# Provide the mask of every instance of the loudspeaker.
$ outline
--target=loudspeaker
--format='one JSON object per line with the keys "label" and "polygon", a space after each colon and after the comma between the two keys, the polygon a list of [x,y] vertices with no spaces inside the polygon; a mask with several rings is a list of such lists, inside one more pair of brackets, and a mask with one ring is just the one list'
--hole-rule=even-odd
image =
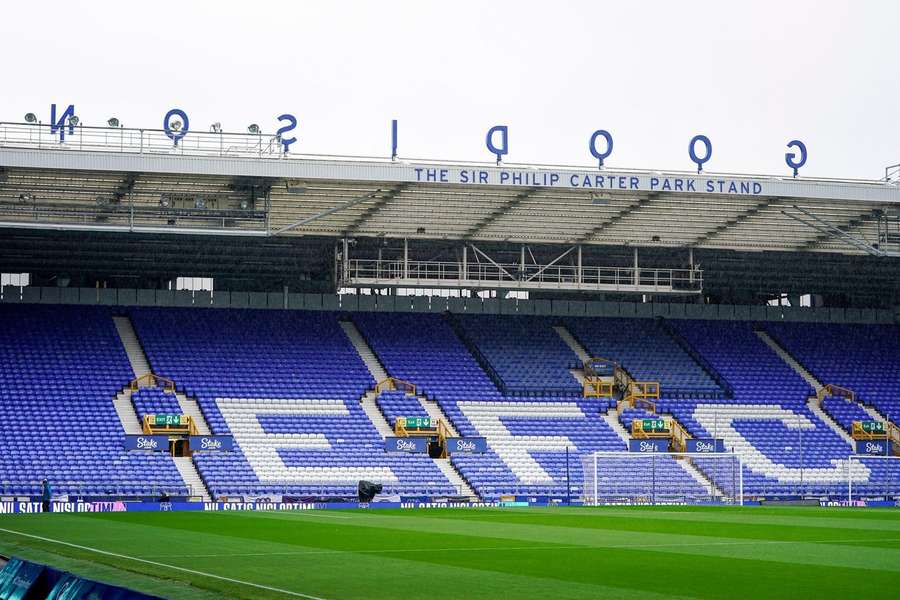
{"label": "loudspeaker", "polygon": [[361,480],[358,482],[358,494],[359,502],[364,503],[371,502],[375,495],[381,493],[383,485]]}

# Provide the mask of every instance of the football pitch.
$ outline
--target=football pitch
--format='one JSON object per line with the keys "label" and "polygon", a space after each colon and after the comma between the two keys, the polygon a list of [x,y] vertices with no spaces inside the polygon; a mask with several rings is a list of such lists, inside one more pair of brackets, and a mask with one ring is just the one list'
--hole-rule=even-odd
{"label": "football pitch", "polygon": [[395,598],[399,599],[452,598],[804,598],[895,597],[900,594],[900,510],[780,507],[574,507],[570,508],[494,508],[264,512],[187,512],[6,515],[0,518],[0,554],[42,562],[92,578],[175,599],[250,598]]}

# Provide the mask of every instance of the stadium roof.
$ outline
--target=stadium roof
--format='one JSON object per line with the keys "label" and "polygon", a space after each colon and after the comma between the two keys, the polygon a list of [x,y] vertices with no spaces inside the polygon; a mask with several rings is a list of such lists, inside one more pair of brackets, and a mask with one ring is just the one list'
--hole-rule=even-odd
{"label": "stadium roof", "polygon": [[564,167],[309,156],[282,153],[277,139],[248,134],[192,133],[175,146],[162,131],[79,127],[61,144],[45,125],[0,124],[0,227],[259,236],[304,236],[394,238],[526,244],[595,245],[759,251],[800,251],[884,255],[900,249],[900,186],[890,182]]}

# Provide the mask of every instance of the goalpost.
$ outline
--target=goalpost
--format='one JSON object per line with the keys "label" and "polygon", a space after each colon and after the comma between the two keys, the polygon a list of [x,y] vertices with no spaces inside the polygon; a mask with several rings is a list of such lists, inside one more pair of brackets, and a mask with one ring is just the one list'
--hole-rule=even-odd
{"label": "goalpost", "polygon": [[743,464],[735,453],[711,453],[623,452],[601,451],[581,456],[584,475],[583,502],[587,505],[618,504],[723,504],[744,505],[743,480]]}
{"label": "goalpost", "polygon": [[[900,456],[886,455],[871,455],[861,454],[848,456],[847,465],[847,502],[852,503],[854,499],[873,498],[887,499],[900,498]],[[868,476],[864,478],[864,470],[868,470]]]}

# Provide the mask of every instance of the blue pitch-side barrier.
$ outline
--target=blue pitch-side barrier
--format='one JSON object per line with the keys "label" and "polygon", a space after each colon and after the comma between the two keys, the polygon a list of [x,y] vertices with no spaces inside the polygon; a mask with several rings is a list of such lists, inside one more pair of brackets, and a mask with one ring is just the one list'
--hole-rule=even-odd
{"label": "blue pitch-side barrier", "polygon": [[[516,497],[515,500],[491,502],[470,502],[436,501],[422,498],[368,503],[348,502],[173,502],[166,503],[154,502],[53,502],[53,512],[60,513],[202,511],[212,512],[217,511],[292,511],[325,510],[439,508],[466,508],[493,507],[497,508],[583,506],[581,500],[573,500],[568,504],[564,498],[542,497]],[[820,500],[820,506],[889,507],[900,507],[900,500],[890,500],[879,498],[852,500]],[[0,514],[25,514],[42,512],[41,502],[0,502]],[[660,501],[655,505],[722,505],[714,501],[687,502],[679,501]],[[603,503],[609,505],[647,505],[651,503],[624,498],[620,500],[612,499]],[[765,503],[757,500],[745,500],[744,506],[757,506]],[[788,499],[801,500],[800,496]]]}

